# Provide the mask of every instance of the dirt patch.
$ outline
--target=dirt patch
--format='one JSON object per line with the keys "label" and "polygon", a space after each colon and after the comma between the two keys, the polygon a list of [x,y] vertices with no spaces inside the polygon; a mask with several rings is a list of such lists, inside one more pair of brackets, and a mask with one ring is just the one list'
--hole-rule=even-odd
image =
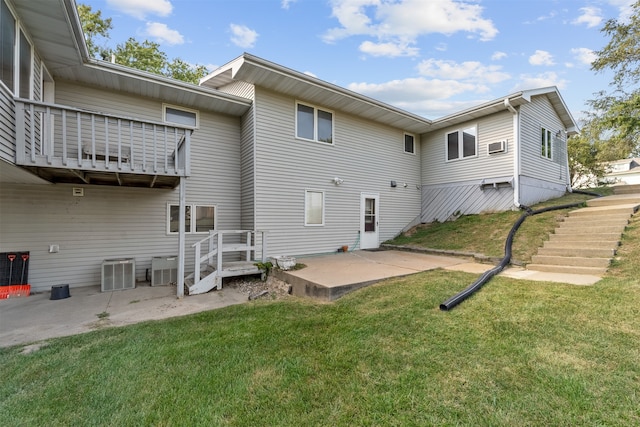
{"label": "dirt patch", "polygon": [[249,300],[262,299],[281,299],[290,297],[291,291],[291,286],[285,282],[270,275],[264,282],[258,278],[244,276],[246,277],[239,277],[231,278],[224,283],[223,287],[233,288],[246,295]]}

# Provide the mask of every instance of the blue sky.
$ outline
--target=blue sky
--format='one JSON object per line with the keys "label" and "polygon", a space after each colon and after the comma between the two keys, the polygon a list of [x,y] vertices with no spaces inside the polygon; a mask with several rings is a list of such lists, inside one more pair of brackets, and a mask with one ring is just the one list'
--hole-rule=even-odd
{"label": "blue sky", "polygon": [[131,37],[158,42],[168,57],[206,66],[212,70],[247,52],[432,119],[521,90],[556,85],[575,118],[579,121],[587,107],[585,101],[592,98],[595,92],[609,89],[610,73],[597,74],[590,70],[594,50],[600,50],[608,41],[600,31],[607,19],[626,19],[634,0],[280,0],[75,0],[112,19],[111,39],[104,43],[112,48]]}

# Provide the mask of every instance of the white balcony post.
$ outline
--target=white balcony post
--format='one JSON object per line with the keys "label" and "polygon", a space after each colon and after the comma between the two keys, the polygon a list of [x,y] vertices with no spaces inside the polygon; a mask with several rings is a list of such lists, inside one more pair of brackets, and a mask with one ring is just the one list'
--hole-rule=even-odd
{"label": "white balcony post", "polygon": [[[181,176],[179,186],[179,241],[177,283],[177,298],[181,299],[184,297],[185,259],[185,227],[186,217],[185,213],[186,199],[186,181],[185,177]],[[199,278],[199,254],[196,257],[196,264],[198,267],[194,272],[194,283],[196,283]],[[200,248],[197,246],[196,250]]]}

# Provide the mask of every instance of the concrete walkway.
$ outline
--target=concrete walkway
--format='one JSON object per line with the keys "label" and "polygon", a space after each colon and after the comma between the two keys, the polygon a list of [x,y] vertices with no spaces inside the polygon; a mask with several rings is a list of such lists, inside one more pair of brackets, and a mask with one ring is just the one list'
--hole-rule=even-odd
{"label": "concrete walkway", "polygon": [[[219,291],[177,299],[175,286],[152,287],[147,285],[140,285],[134,289],[102,293],[99,286],[70,289],[71,298],[50,300],[50,292],[32,295],[28,297],[0,300],[0,347],[22,344],[86,332],[106,327],[127,325],[144,321],[170,318],[247,302],[249,297],[233,287],[225,287]],[[315,297],[326,300],[332,300],[351,291],[387,278],[402,276],[439,268],[469,272],[478,275],[491,268],[491,265],[475,263],[463,258],[440,256],[393,250],[389,251],[359,251],[298,259],[306,268],[285,273],[295,295]],[[513,278],[580,284],[592,284],[600,278],[578,275],[565,275],[526,271],[516,268],[510,268],[501,274]]]}

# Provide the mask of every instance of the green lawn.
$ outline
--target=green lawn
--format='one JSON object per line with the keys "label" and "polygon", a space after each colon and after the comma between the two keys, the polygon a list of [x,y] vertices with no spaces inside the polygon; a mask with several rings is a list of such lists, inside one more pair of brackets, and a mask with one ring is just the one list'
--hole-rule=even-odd
{"label": "green lawn", "polygon": [[391,280],[360,290],[330,304],[298,299],[253,302],[180,318],[109,329],[53,340],[36,352],[21,355],[22,346],[0,350],[0,426],[110,425],[305,426],[395,426],[458,425],[517,426],[640,425],[640,287],[637,269],[640,261],[640,220],[636,218],[626,233],[619,254],[608,277],[589,287],[495,278],[480,291],[450,312],[439,311],[438,304],[476,280],[476,275],[438,270]]}

